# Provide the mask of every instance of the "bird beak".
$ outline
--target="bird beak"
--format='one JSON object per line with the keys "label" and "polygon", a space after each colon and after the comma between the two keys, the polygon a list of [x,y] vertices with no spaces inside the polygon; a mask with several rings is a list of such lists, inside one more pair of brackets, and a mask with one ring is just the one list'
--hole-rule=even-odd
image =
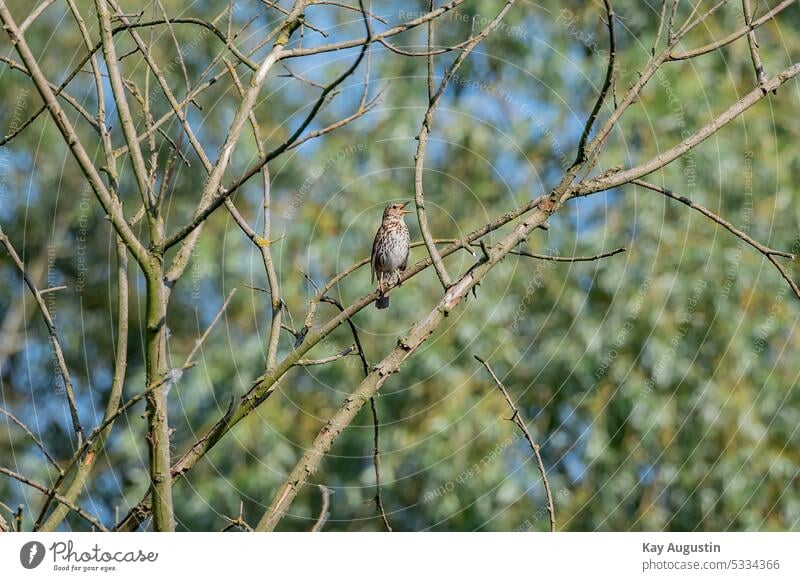
{"label": "bird beak", "polygon": [[413,213],[413,211],[404,209],[410,202],[407,201],[401,205],[402,213],[403,214],[409,214]]}

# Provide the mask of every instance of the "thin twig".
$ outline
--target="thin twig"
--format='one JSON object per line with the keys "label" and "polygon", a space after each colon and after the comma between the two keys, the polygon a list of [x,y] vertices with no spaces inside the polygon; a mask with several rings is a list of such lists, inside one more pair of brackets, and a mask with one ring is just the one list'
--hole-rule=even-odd
{"label": "thin twig", "polygon": [[[758,84],[763,88],[767,81],[767,76],[760,56],[759,47],[754,29],[748,32],[748,43],[755,71]],[[747,27],[752,28],[754,14],[749,0],[742,0],[743,10]]]}
{"label": "thin twig", "polygon": [[[260,237],[238,211],[230,197],[225,200],[226,205],[235,221],[258,249],[261,257],[270,290],[271,304],[271,322],[267,345],[267,369],[272,370],[276,365],[282,319],[283,302],[281,295],[278,275],[272,258],[271,247],[273,242],[269,240],[271,232],[271,180],[268,165],[262,166],[262,207],[264,214],[264,221]],[[265,155],[260,127],[252,110],[248,117],[259,156]],[[229,65],[229,69],[233,82],[243,98],[246,92],[234,68]]]}
{"label": "thin twig", "polygon": [[598,116],[613,83],[615,71],[616,49],[616,43],[614,26],[615,16],[611,0],[603,0],[607,17],[607,25],[609,36],[609,53],[605,79],[591,112],[585,124],[579,143],[577,156],[574,163],[579,164],[586,161],[586,145],[594,123]]}
{"label": "thin twig", "polygon": [[46,303],[38,289],[29,276],[22,261],[8,237],[0,226],[0,242],[4,247],[22,276],[25,283],[32,294],[45,322],[55,354],[58,368],[64,382],[67,399],[73,426],[77,439],[77,448],[83,444],[83,428],[80,421],[72,382],[54,322]]}
{"label": "thin twig", "polygon": [[523,249],[511,251],[508,253],[542,260],[557,262],[583,262],[594,261],[613,256],[624,252],[627,250],[624,246],[619,248],[606,252],[590,256],[561,256],[540,254],[527,251]]}
{"label": "thin twig", "polygon": [[[54,496],[55,500],[64,505],[101,531],[108,532],[108,529],[95,517],[60,495],[45,486],[34,481],[18,473],[4,467],[0,467],[0,473],[4,474],[45,494]],[[17,523],[21,524],[21,513]],[[21,530],[19,524],[17,530]]]}
{"label": "thin twig", "polygon": [[730,0],[718,0],[717,3],[704,13],[692,21],[692,18],[702,4],[700,1],[696,2],[691,13],[684,26],[679,31],[677,34],[678,37],[683,37],[690,31],[699,25],[715,13]]}
{"label": "thin twig", "polygon": [[243,513],[243,501],[240,501],[240,509],[239,514],[236,518],[224,517],[230,522],[219,532],[226,532],[231,529],[235,527],[248,532],[252,532],[253,531],[252,527],[248,524],[244,518]]}
{"label": "thin twig", "polygon": [[41,440],[33,433],[29,427],[15,416],[15,415],[1,407],[0,408],[0,412],[11,420],[25,432],[30,437],[46,458],[62,476],[64,471],[53,457],[47,450]]}
{"label": "thin twig", "polygon": [[547,509],[550,520],[550,532],[556,532],[556,520],[552,494],[540,450],[539,445],[535,443],[521,416],[520,412],[514,403],[505,387],[493,371],[488,362],[476,355],[473,357],[484,366],[491,376],[513,413],[510,420],[514,422],[523,433],[534,454],[542,479],[546,494],[547,502]]}
{"label": "thin twig", "polygon": [[331,490],[326,486],[319,484],[318,487],[320,490],[322,498],[322,503],[320,513],[318,518],[311,530],[311,532],[320,532],[327,521],[330,515],[329,509],[330,503]]}
{"label": "thin twig", "polygon": [[[432,51],[434,43],[435,25],[435,20],[430,20],[427,27],[428,31],[427,38],[427,48],[428,52],[427,63],[427,80],[428,96],[429,104],[433,100],[435,92],[434,86],[435,74],[435,66],[434,55]],[[429,0],[428,5],[429,12],[433,12],[434,8],[435,0]]]}
{"label": "thin twig", "polygon": [[[376,401],[374,397],[370,397],[370,403],[373,420],[373,432],[374,436],[373,455],[373,460],[376,482],[376,492],[374,497],[374,501],[379,514],[384,525],[389,532],[393,530],[389,523],[385,510],[382,497],[382,491],[380,469],[380,424]],[[362,364],[362,368],[365,378],[369,376],[370,371],[370,367],[361,343],[357,328],[348,316],[347,322],[353,336],[356,348]],[[322,296],[320,300],[336,306],[342,314],[345,312],[345,308],[337,299],[327,296]]]}
{"label": "thin twig", "polygon": [[192,349],[184,362],[183,367],[187,368],[192,365],[194,356],[199,351],[216,324],[223,315],[237,290],[235,287],[229,293],[218,311],[201,336],[196,340]]}
{"label": "thin twig", "polygon": [[[315,2],[315,6],[331,6],[338,7],[357,12],[362,12],[362,9],[357,6],[350,5],[340,2],[329,0]],[[384,18],[370,11],[366,11],[366,13],[369,17],[374,19],[384,24],[388,24],[388,21]]]}
{"label": "thin twig", "polygon": [[373,420],[374,436],[373,459],[376,481],[376,492],[374,500],[378,511],[385,527],[391,533],[393,530],[388,521],[383,504],[381,492],[380,461],[380,424],[376,400],[374,396],[370,398],[370,404]]}
{"label": "thin twig", "polygon": [[776,268],[798,298],[800,298],[800,287],[791,277],[786,269],[776,261],[775,257],[783,257],[794,261],[795,255],[789,252],[774,249],[767,247],[710,210],[684,196],[678,194],[664,187],[653,184],[640,179],[634,179],[631,183],[661,194],[667,197],[680,202],[704,215],[723,227],[764,255]]}
{"label": "thin twig", "polygon": [[796,0],[783,0],[764,15],[753,21],[750,25],[746,25],[725,37],[697,48],[681,52],[670,53],[668,60],[673,61],[684,60],[694,58],[714,51],[727,45],[744,36],[772,19],[786,8],[798,1]]}
{"label": "thin twig", "polygon": [[[434,237],[430,230],[425,205],[425,197],[423,183],[424,162],[433,119],[439,104],[451,80],[461,65],[476,46],[497,27],[502,19],[512,6],[515,0],[508,0],[498,13],[462,50],[446,71],[435,93],[433,91],[433,56],[428,56],[428,74],[429,104],[421,124],[420,130],[416,137],[418,143],[415,154],[414,186],[416,211],[420,230],[427,250],[442,287],[446,291],[452,284],[441,255],[434,242]],[[428,49],[431,49],[433,30],[433,26],[429,21],[429,32]]]}
{"label": "thin twig", "polygon": [[336,353],[330,356],[318,359],[300,359],[294,364],[297,366],[315,366],[327,364],[336,361],[354,353],[357,350],[355,345],[351,345],[343,350]]}
{"label": "thin twig", "polygon": [[675,36],[674,33],[674,29],[675,19],[680,0],[673,0],[672,10],[670,15],[668,25],[668,29],[667,44],[669,45],[673,44]]}
{"label": "thin twig", "polygon": [[[401,34],[437,18],[463,4],[467,0],[452,0],[433,11],[425,13],[417,17],[374,35],[371,41],[375,42]],[[288,49],[284,51],[281,58],[286,59],[338,51],[349,48],[359,47],[369,42],[368,36],[314,47]]]}
{"label": "thin twig", "polygon": [[659,24],[657,30],[656,36],[650,53],[651,57],[655,56],[657,48],[662,36],[664,29],[667,24],[666,19],[666,9],[668,0],[661,0],[662,3],[661,10],[659,17]]}

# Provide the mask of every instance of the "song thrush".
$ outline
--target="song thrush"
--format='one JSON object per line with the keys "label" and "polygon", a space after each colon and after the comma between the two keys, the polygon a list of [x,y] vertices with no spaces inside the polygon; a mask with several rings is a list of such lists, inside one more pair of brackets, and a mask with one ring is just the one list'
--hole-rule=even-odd
{"label": "song thrush", "polygon": [[373,243],[371,257],[371,280],[373,284],[377,273],[379,297],[375,304],[378,309],[389,308],[389,297],[385,287],[392,284],[392,278],[396,276],[396,282],[400,283],[400,273],[406,269],[409,254],[410,242],[409,232],[404,221],[404,214],[412,213],[404,209],[408,202],[389,204],[384,210],[381,225],[377,232]]}

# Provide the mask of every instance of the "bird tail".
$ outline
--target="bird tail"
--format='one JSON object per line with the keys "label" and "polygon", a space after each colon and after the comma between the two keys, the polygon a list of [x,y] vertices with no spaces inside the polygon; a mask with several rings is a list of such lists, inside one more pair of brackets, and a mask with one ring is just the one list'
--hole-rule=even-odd
{"label": "bird tail", "polygon": [[385,309],[389,307],[389,298],[388,294],[384,294],[380,295],[375,304],[377,309]]}

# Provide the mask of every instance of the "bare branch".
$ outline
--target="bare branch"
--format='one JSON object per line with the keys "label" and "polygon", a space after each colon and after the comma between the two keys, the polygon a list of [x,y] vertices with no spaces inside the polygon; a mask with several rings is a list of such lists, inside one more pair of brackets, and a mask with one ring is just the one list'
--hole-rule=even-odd
{"label": "bare branch", "polygon": [[373,420],[373,432],[374,436],[373,457],[373,462],[376,479],[376,493],[374,499],[378,512],[387,531],[392,532],[393,530],[388,520],[383,503],[381,491],[380,462],[380,422],[377,407],[376,399],[374,396],[370,398],[370,404]]}
{"label": "bare branch", "polygon": [[328,487],[321,484],[317,486],[320,490],[322,497],[322,504],[319,516],[317,520],[312,528],[311,532],[320,532],[327,521],[330,515],[329,511],[331,491]]}
{"label": "bare branch", "polygon": [[[267,343],[267,369],[274,369],[276,365],[277,353],[279,343],[283,303],[281,295],[278,277],[271,254],[271,243],[269,239],[271,231],[271,182],[268,165],[264,165],[261,170],[263,181],[263,197],[262,208],[264,212],[264,223],[261,236],[257,235],[247,222],[236,209],[231,199],[227,198],[225,202],[233,218],[243,231],[259,250],[270,290],[272,315],[269,337]],[[265,155],[260,127],[252,110],[249,115],[249,120],[259,156]],[[241,96],[244,96],[244,89],[234,68],[229,65],[229,72]]]}
{"label": "bare branch", "polygon": [[32,294],[45,322],[53,348],[57,363],[64,385],[74,431],[77,439],[77,448],[83,444],[83,428],[80,421],[71,378],[54,322],[46,303],[38,289],[29,276],[21,259],[5,233],[0,226],[0,242],[5,248],[23,278],[26,285]]}
{"label": "bare branch", "polygon": [[[426,112],[419,132],[416,138],[418,142],[415,158],[415,171],[414,175],[415,201],[419,225],[426,248],[431,258],[434,268],[443,288],[447,290],[451,284],[451,280],[444,265],[442,258],[434,242],[434,237],[430,230],[425,209],[423,181],[424,162],[428,140],[434,115],[449,83],[463,62],[476,46],[497,27],[502,19],[513,5],[515,0],[507,0],[503,7],[493,19],[466,45],[447,70],[435,93],[433,91],[433,56],[428,56],[428,75],[429,105]],[[429,20],[429,30],[428,49],[432,47],[433,26]]]}
{"label": "bare branch", "polygon": [[0,408],[0,412],[15,423],[18,426],[26,433],[41,451],[48,461],[52,464],[59,474],[63,474],[63,470],[54,458],[47,450],[41,441],[31,430],[25,423],[18,419],[15,415],[1,407]]}
{"label": "bare branch", "polygon": [[594,123],[597,118],[609,91],[612,87],[615,73],[616,43],[614,27],[615,16],[611,0],[603,0],[607,17],[607,24],[609,35],[609,54],[605,79],[591,112],[585,124],[584,129],[579,142],[577,155],[575,164],[583,163],[586,159],[586,145]]}
{"label": "bare branch", "polygon": [[194,357],[201,348],[213,329],[217,322],[221,319],[237,290],[235,287],[229,293],[218,311],[201,336],[196,341],[191,351],[187,356],[182,368],[188,368],[193,365]]}
{"label": "bare branch", "polygon": [[352,345],[330,356],[317,359],[299,359],[294,365],[302,367],[324,365],[338,360],[357,352],[356,345]]}
{"label": "bare branch", "polygon": [[768,81],[763,87],[757,87],[710,122],[675,146],[662,153],[655,158],[639,166],[587,181],[577,188],[577,195],[581,195],[615,187],[627,183],[651,173],[665,166],[695,147],[762,99],[770,91],[774,91],[787,81],[800,74],[800,63],[796,63]]}
{"label": "bare branch", "polygon": [[367,10],[363,10],[363,7],[355,6],[340,2],[329,0],[315,2],[315,6],[330,6],[337,7],[361,13],[365,13],[368,17],[376,20],[384,24],[388,24],[387,20],[378,15],[373,12]]}
{"label": "bare branch", "polygon": [[737,228],[710,210],[684,196],[678,194],[664,187],[653,184],[640,179],[635,179],[631,183],[661,194],[679,202],[701,213],[726,229],[764,255],[779,271],[782,276],[790,286],[796,296],[800,299],[800,289],[787,272],[774,258],[782,257],[794,260],[795,254],[770,248],[762,244],[743,231]]}
{"label": "bare branch", "polygon": [[[117,326],[114,366],[114,373],[102,424],[91,432],[84,443],[75,453],[53,488],[54,491],[58,490],[69,471],[80,460],[74,477],[64,493],[64,498],[74,503],[83,490],[98,457],[102,450],[111,430],[111,424],[117,416],[127,369],[129,318],[128,260],[126,247],[117,236],[116,246],[117,256]],[[54,531],[66,516],[67,512],[64,504],[59,504],[48,518],[44,520],[53,497],[49,494],[34,525],[34,530]]]}
{"label": "bare branch", "polygon": [[606,252],[590,256],[559,256],[540,254],[531,252],[524,250],[515,250],[508,253],[542,260],[557,262],[583,262],[594,261],[613,256],[627,251],[625,247],[619,247],[619,248]]}
{"label": "bare branch", "polygon": [[[49,87],[63,99],[85,119],[96,131],[101,132],[98,123],[78,101],[64,89],[60,90],[56,85],[48,82]],[[16,61],[8,57],[0,56],[0,62],[6,63],[12,70],[16,70],[30,77],[30,72],[22,65]],[[19,130],[11,133],[5,142],[10,141],[15,136],[19,134]]]}
{"label": "bare branch", "polygon": [[[666,17],[666,12],[667,4],[668,0],[661,0],[662,3],[661,10],[659,17],[659,24],[657,30],[656,36],[651,51],[651,57],[655,56],[657,48],[662,36],[665,26],[671,26],[671,19],[669,24],[667,24]],[[677,5],[673,4],[673,8]]]}
{"label": "bare branch", "polygon": [[668,25],[668,29],[667,44],[672,45],[675,39],[674,30],[675,18],[680,1],[681,0],[673,0],[672,10],[670,15]]}
{"label": "bare branch", "polygon": [[[748,43],[755,71],[758,84],[763,88],[767,80],[767,76],[760,56],[758,43],[756,38],[755,31],[751,29],[748,33]],[[747,27],[752,29],[753,19],[753,11],[749,0],[742,0],[743,11]]]}
{"label": "bare branch", "polygon": [[[108,529],[95,517],[60,495],[55,493],[43,485],[36,482],[18,473],[4,467],[0,467],[0,473],[4,474],[45,494],[51,495],[60,503],[61,503],[98,529],[104,532],[108,532]],[[21,531],[21,510],[19,514],[17,531]]]}
{"label": "bare branch", "polygon": [[30,13],[20,25],[20,31],[24,34],[29,27],[47,8],[55,2],[55,0],[42,0],[42,2],[33,10]]}
{"label": "bare branch", "polygon": [[540,450],[539,445],[535,443],[521,416],[520,412],[514,403],[505,387],[493,371],[488,362],[476,355],[473,357],[486,368],[498,388],[501,392],[506,402],[513,412],[510,420],[514,422],[523,433],[534,454],[543,483],[545,489],[547,501],[547,509],[550,520],[550,532],[556,532],[556,520],[552,494]]}
{"label": "bare branch", "polygon": [[[452,1],[431,12],[426,13],[414,19],[408,21],[377,34],[372,37],[371,42],[377,42],[395,36],[424,24],[433,19],[435,19],[448,12],[465,2],[465,0],[452,0]],[[289,49],[283,52],[282,59],[299,57],[330,52],[362,46],[370,41],[367,37],[360,38],[308,48],[301,48]]]}
{"label": "bare branch", "polygon": [[57,101],[56,96],[42,72],[35,57],[28,46],[5,3],[0,0],[0,18],[18,53],[45,103],[46,107],[77,161],[103,208],[110,218],[113,225],[137,261],[146,271],[149,267],[149,260],[147,251],[133,232],[125,219],[119,200],[107,190],[99,173],[92,162],[63,110]]}
{"label": "bare branch", "polygon": [[515,405],[502,382],[498,379],[488,362],[473,354],[480,364],[484,366],[489,373],[505,399],[512,412],[510,420],[516,424],[525,436],[536,460],[547,497],[547,512],[550,516],[550,532],[556,532],[556,512],[553,503],[553,494],[550,490],[550,483],[547,479],[547,473],[544,468],[544,462],[539,451],[539,444],[535,443],[522,418],[516,405]]}
{"label": "bare branch", "polygon": [[747,34],[772,19],[786,8],[798,0],[783,0],[764,15],[725,37],[716,41],[700,47],[683,52],[675,52],[670,54],[668,60],[672,61],[685,60],[697,57],[714,51],[731,43]]}

